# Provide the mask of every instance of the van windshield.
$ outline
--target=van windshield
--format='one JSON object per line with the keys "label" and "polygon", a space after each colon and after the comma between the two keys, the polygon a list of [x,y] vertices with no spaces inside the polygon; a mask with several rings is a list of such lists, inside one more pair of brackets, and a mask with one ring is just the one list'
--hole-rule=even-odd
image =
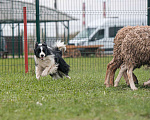
{"label": "van windshield", "polygon": [[94,31],[95,29],[96,31],[96,28],[87,28],[85,29],[81,32],[77,34],[77,36],[73,39],[77,39],[88,38]]}

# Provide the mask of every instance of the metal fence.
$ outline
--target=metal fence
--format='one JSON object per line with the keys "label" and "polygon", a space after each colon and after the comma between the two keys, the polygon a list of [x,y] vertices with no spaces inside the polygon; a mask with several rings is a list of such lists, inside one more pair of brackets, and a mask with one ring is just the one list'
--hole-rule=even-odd
{"label": "metal fence", "polygon": [[[13,72],[15,73],[20,72],[24,72],[24,65],[25,67],[24,58],[24,40],[23,7],[26,7],[27,13],[27,29],[28,51],[29,68],[29,72],[33,73],[34,69],[34,64],[33,55],[34,45],[36,41],[45,42],[50,46],[51,46],[58,40],[64,41],[67,46],[67,51],[63,55],[66,61],[71,65],[71,69],[76,70],[89,70],[88,66],[90,67],[92,64],[92,70],[98,70],[106,68],[107,63],[112,59],[113,49],[113,40],[118,30],[125,26],[147,25],[148,13],[148,0],[0,0],[0,65],[0,71],[4,73]],[[37,8],[39,4],[39,14]]]}

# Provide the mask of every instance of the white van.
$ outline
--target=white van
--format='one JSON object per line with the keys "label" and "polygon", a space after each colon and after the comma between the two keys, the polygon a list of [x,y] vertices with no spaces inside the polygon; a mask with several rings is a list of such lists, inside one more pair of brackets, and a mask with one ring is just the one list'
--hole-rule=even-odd
{"label": "white van", "polygon": [[[103,45],[105,46],[100,49],[104,49],[104,54],[113,54],[113,48],[114,42],[113,44],[114,38],[118,30],[125,26],[130,26],[143,25],[147,25],[147,21],[146,17],[139,17],[129,18],[125,17],[123,18],[105,18],[98,20],[95,21],[90,24],[89,25],[89,26],[79,33],[73,39],[69,41],[69,45],[73,45],[78,46],[78,45],[82,46],[95,45]],[[84,49],[80,49],[81,53],[85,49],[83,48]]]}

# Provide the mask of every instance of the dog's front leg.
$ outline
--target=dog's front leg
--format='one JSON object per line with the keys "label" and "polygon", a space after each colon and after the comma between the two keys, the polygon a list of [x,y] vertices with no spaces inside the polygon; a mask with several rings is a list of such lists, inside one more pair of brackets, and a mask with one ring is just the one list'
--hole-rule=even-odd
{"label": "dog's front leg", "polygon": [[35,67],[36,78],[39,80],[42,73],[42,68],[41,68],[38,66]]}
{"label": "dog's front leg", "polygon": [[56,73],[58,68],[58,65],[55,64],[55,65],[48,67],[45,68],[41,75],[42,76],[46,76],[50,74]]}
{"label": "dog's front leg", "polygon": [[58,64],[53,65],[50,69],[49,68],[48,74],[52,74],[56,73],[58,68]]}
{"label": "dog's front leg", "polygon": [[48,75],[48,70],[52,67],[46,67],[42,73],[41,76],[43,76],[43,77]]}

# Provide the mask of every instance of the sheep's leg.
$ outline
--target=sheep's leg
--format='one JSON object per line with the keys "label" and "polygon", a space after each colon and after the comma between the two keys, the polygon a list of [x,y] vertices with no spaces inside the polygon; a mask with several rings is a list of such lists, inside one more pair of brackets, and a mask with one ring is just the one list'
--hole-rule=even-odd
{"label": "sheep's leg", "polygon": [[[115,81],[115,83],[114,87],[117,87],[122,76],[124,72],[126,72],[127,69],[125,65],[121,65],[119,73]],[[126,79],[125,78],[125,80],[126,80]]]}
{"label": "sheep's leg", "polygon": [[[109,87],[111,84],[113,87],[114,82],[114,78],[116,70],[118,67],[114,61],[114,59],[112,59],[107,66],[107,68],[105,80],[104,85],[105,83],[106,87]],[[129,84],[129,79],[128,81],[127,71],[125,70],[121,71],[124,72],[120,74],[123,74],[125,80],[128,86]],[[136,85],[137,83],[138,85],[138,81],[135,75],[133,73],[133,79]],[[123,75],[120,75],[118,79],[120,81],[119,79],[121,79],[121,76]]]}
{"label": "sheep's leg", "polygon": [[116,69],[114,69],[116,65],[117,64],[113,61],[115,60],[113,59],[108,63],[107,68],[105,79],[104,85],[105,83],[106,87],[107,87],[111,86],[109,84],[110,76],[114,74],[113,73],[112,71]]}
{"label": "sheep's leg", "polygon": [[132,67],[128,69],[127,72],[128,77],[131,89],[133,90],[137,90],[137,88],[136,88],[133,80],[133,76],[132,71],[133,73],[133,67]]}
{"label": "sheep's leg", "polygon": [[[129,84],[129,80],[128,81],[127,70],[126,70],[123,72],[123,76],[125,80],[127,85],[129,86],[130,84]],[[133,72],[133,80],[135,84],[138,84],[138,81],[137,78]],[[117,82],[116,80],[118,79],[116,78],[115,82]],[[118,84],[120,80],[118,81]],[[116,87],[116,85],[114,85]],[[120,72],[120,71],[119,71]],[[118,76],[117,76],[118,77]],[[121,76],[120,76],[121,77]],[[121,78],[120,79],[121,79]],[[117,83],[116,83],[117,84]]]}
{"label": "sheep's leg", "polygon": [[150,80],[148,80],[148,81],[143,83],[144,86],[148,85],[149,87],[150,83]]}
{"label": "sheep's leg", "polygon": [[127,85],[129,86],[130,84],[129,85],[129,80],[127,75],[127,71],[126,69],[123,73],[123,76],[125,80]]}
{"label": "sheep's leg", "polygon": [[[130,85],[129,82],[127,74],[127,70],[123,72],[123,75],[126,82],[128,86]],[[138,82],[137,78],[134,73],[132,73],[133,75],[133,80],[135,84],[138,84]]]}
{"label": "sheep's leg", "polygon": [[109,87],[109,80],[110,72],[109,68],[110,70],[110,65],[113,63],[114,59],[113,59],[108,63],[106,73],[104,85],[105,83],[106,87]]}
{"label": "sheep's leg", "polygon": [[114,84],[114,79],[115,73],[117,69],[117,66],[114,66],[114,67],[110,74],[110,78],[109,82],[110,81],[109,83],[112,87]]}
{"label": "sheep's leg", "polygon": [[[118,86],[120,80],[122,76],[123,75],[126,82],[129,87],[129,82],[127,74],[127,67],[126,66],[122,64],[120,68],[119,74],[118,75],[115,81],[115,86],[114,84],[115,87]],[[135,84],[138,84],[138,82],[137,78],[134,74],[135,73],[131,73],[133,74],[133,78]]]}
{"label": "sheep's leg", "polygon": [[133,79],[135,84],[138,84],[138,80],[134,73],[133,74]]}

